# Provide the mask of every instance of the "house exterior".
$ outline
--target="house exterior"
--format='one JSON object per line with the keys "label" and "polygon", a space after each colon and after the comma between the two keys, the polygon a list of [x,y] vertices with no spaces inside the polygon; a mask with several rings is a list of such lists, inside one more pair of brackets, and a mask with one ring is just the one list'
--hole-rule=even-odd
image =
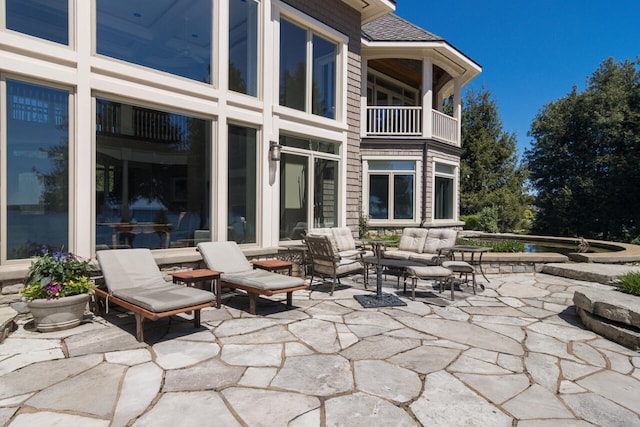
{"label": "house exterior", "polygon": [[[157,0],[140,3],[122,0],[0,0],[0,193],[0,282],[22,278],[32,256],[43,248],[68,250],[86,257],[94,257],[97,250],[125,247],[149,247],[166,263],[196,259],[195,244],[208,240],[235,240],[249,252],[264,252],[300,238],[300,231],[308,227],[348,225],[355,231],[361,214],[367,215],[372,227],[459,226],[457,201],[460,148],[460,105],[462,88],[482,70],[478,65],[446,41],[394,15],[394,0]],[[446,103],[453,115],[442,112]]]}

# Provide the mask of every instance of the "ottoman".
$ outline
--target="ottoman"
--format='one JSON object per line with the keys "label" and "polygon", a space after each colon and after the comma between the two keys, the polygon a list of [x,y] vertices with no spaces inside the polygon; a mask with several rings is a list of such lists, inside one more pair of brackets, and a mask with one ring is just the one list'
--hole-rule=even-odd
{"label": "ottoman", "polygon": [[[415,301],[415,290],[418,278],[423,280],[430,279],[435,280],[439,282],[440,292],[444,291],[444,285],[446,281],[451,281],[451,293],[452,301],[454,298],[454,288],[452,280],[453,276],[453,271],[443,266],[412,266],[410,267],[406,267],[406,271],[411,280],[412,294],[411,299]],[[406,293],[406,282],[404,290]]]}

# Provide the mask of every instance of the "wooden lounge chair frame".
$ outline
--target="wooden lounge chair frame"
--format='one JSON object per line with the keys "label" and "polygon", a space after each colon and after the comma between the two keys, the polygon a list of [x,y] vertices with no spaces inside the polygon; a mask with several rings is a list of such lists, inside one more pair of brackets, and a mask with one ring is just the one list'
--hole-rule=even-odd
{"label": "wooden lounge chair frame", "polygon": [[[295,291],[308,289],[308,285],[305,284],[293,287],[285,288],[286,289],[268,290],[258,289],[254,287],[228,282],[221,280],[221,287],[225,287],[235,289],[239,289],[245,291],[249,298],[249,313],[255,315],[256,313],[257,299],[259,295],[270,296],[282,293],[286,293],[286,307],[289,308],[292,306],[292,293]],[[218,308],[221,306],[221,296],[219,291],[217,304]]]}
{"label": "wooden lounge chair frame", "polygon": [[[94,296],[105,299],[105,306],[111,302],[133,312],[136,320],[136,339],[140,342],[144,342],[144,332],[143,325],[144,319],[148,319],[154,321],[162,318],[171,316],[190,311],[193,311],[194,320],[193,318],[194,328],[199,328],[201,325],[201,309],[214,306],[215,301],[210,301],[212,302],[167,311],[159,312],[151,311],[110,294],[103,289],[97,288]],[[99,304],[96,300],[96,305],[98,314],[103,314]]]}
{"label": "wooden lounge chair frame", "polygon": [[[146,249],[116,249],[97,252],[97,258],[105,280],[106,289],[99,288],[95,290],[96,297],[105,299],[106,310],[110,301],[134,313],[136,321],[136,339],[140,342],[144,341],[143,323],[145,319],[155,320],[186,312],[193,311],[194,317],[194,327],[200,327],[200,309],[215,305],[216,299],[212,293],[199,289],[185,287],[165,281],[163,276],[150,250]],[[95,307],[99,310],[100,304],[96,299]]]}

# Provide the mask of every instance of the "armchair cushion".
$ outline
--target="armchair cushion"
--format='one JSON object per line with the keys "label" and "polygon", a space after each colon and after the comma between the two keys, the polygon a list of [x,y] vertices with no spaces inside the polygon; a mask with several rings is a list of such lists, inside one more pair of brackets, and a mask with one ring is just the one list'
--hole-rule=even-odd
{"label": "armchair cushion", "polygon": [[348,227],[335,227],[330,229],[332,235],[337,247],[338,251],[339,252],[355,250],[356,248],[355,240],[353,238],[351,231]]}
{"label": "armchair cushion", "polygon": [[438,254],[440,250],[445,247],[450,247],[456,245],[457,231],[452,229],[438,228],[433,228],[428,230],[428,232],[422,252],[433,254]]}
{"label": "armchair cushion", "polygon": [[334,252],[337,253],[339,252],[338,245],[335,239],[331,230],[331,228],[313,228],[308,230],[307,235],[318,236],[327,236],[332,246]]}
{"label": "armchair cushion", "polygon": [[418,253],[422,253],[425,245],[425,241],[427,237],[427,229],[421,228],[405,228],[401,237],[399,245],[399,250],[408,251]]}

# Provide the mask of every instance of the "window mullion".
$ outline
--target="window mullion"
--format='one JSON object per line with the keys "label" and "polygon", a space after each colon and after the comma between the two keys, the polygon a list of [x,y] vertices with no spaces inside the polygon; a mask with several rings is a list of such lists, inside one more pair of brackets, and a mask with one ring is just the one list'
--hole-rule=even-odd
{"label": "window mullion", "polygon": [[307,51],[306,64],[307,62],[306,72],[305,109],[306,113],[312,113],[313,109],[313,66],[314,68],[313,59],[313,34],[311,31],[307,31]]}

